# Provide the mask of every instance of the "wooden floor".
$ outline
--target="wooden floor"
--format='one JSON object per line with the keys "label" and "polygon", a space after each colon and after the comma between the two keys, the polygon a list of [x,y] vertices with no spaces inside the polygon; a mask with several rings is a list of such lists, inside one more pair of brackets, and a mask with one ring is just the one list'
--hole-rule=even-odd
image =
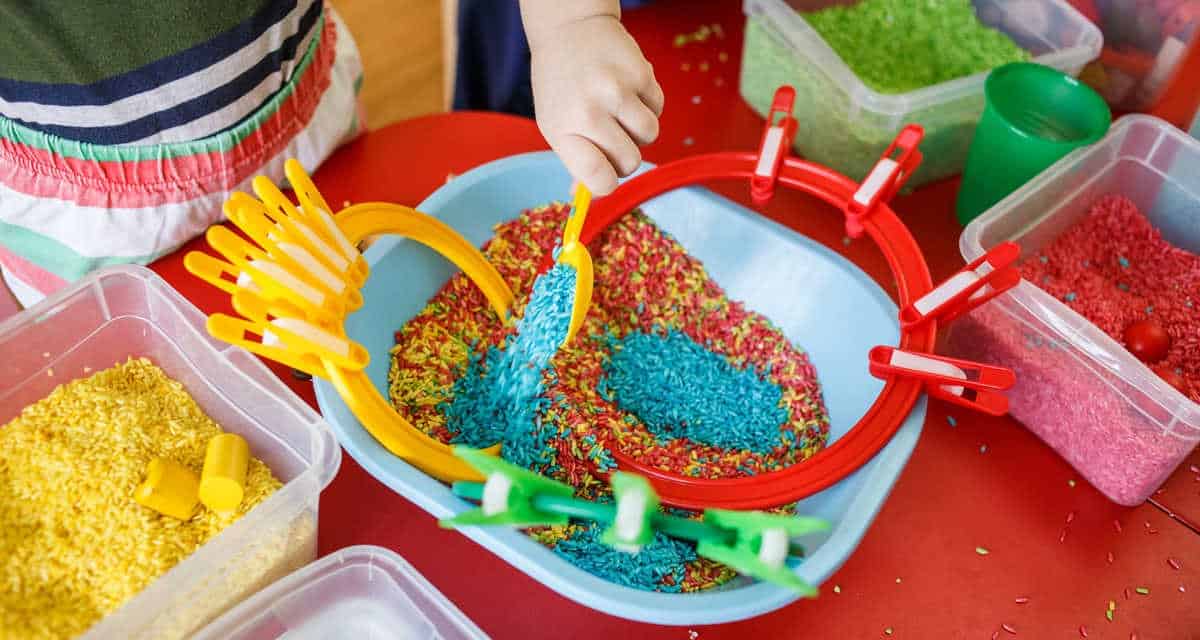
{"label": "wooden floor", "polygon": [[403,119],[444,110],[444,89],[442,3],[438,0],[334,0],[333,4],[355,37],[364,63],[364,82],[361,95],[366,107],[369,127],[373,129]]}

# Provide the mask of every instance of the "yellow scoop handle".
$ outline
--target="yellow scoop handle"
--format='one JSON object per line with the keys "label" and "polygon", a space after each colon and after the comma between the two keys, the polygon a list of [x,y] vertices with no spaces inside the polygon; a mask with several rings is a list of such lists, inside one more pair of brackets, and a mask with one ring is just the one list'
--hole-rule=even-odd
{"label": "yellow scoop handle", "polygon": [[563,346],[569,343],[575,336],[585,319],[591,303],[594,277],[592,259],[586,247],[579,239],[591,201],[591,193],[581,182],[576,188],[572,211],[567,221],[563,232],[561,249],[557,262],[572,266],[576,271],[576,287],[569,327]]}

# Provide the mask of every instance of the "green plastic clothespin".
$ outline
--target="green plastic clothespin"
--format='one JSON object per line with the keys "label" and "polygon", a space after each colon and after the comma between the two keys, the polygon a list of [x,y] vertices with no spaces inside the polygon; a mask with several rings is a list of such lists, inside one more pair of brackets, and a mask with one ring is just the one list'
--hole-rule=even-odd
{"label": "green plastic clothespin", "polygon": [[626,552],[635,553],[652,540],[654,531],[653,524],[654,516],[658,513],[659,499],[648,481],[643,477],[625,472],[616,472],[611,477],[611,486],[616,502],[616,511],[611,526],[602,534],[601,541],[610,546]]}
{"label": "green plastic clothespin", "polygon": [[823,519],[751,512],[744,512],[710,509],[705,511],[704,522],[732,532],[735,538],[731,544],[713,540],[701,541],[697,546],[697,554],[727,565],[748,576],[788,587],[806,597],[817,596],[817,590],[799,578],[785,563],[790,551],[791,538],[829,530],[830,524]]}
{"label": "green plastic clothespin", "polygon": [[453,451],[487,478],[487,482],[457,482],[454,486],[455,495],[481,502],[481,507],[439,522],[442,526],[495,525],[522,527],[567,524],[572,518],[611,525],[602,536],[602,542],[621,550],[635,553],[652,539],[655,530],[676,538],[696,542],[699,555],[727,565],[747,576],[788,587],[805,596],[816,596],[816,590],[798,577],[785,563],[789,555],[803,555],[803,549],[792,543],[792,538],[829,530],[828,521],[816,518],[711,509],[705,511],[702,522],[660,512],[658,498],[649,482],[642,477],[624,472],[613,473],[611,481],[616,503],[599,504],[575,497],[571,487],[468,447],[456,446]]}
{"label": "green plastic clothespin", "polygon": [[568,524],[569,516],[539,509],[533,503],[539,495],[569,498],[574,495],[571,487],[477,450],[463,446],[454,446],[453,452],[487,477],[482,489],[481,507],[438,522],[445,528],[473,525],[503,525],[521,527]]}

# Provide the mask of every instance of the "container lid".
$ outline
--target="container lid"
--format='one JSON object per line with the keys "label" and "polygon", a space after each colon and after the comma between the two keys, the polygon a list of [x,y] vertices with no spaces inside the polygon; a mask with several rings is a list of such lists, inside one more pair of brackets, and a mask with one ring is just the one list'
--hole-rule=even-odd
{"label": "container lid", "polygon": [[346,547],[318,560],[283,578],[238,605],[200,631],[193,640],[306,640],[441,639],[450,640],[488,637],[405,560],[390,550],[375,546]]}

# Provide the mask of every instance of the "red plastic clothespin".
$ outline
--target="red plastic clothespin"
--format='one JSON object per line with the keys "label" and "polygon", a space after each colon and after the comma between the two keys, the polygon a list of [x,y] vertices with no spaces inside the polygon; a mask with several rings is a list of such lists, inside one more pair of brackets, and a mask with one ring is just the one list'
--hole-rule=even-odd
{"label": "red plastic clothespin", "polygon": [[929,354],[915,353],[888,346],[877,346],[869,352],[869,370],[873,376],[883,379],[899,376],[918,379],[925,383],[927,394],[955,404],[997,416],[1004,415],[1008,410],[1008,398],[1000,392],[1011,388],[1016,382],[1015,374],[1009,369]]}
{"label": "red plastic clothespin", "polygon": [[1020,248],[1015,242],[1003,242],[937,286],[931,291],[900,311],[899,319],[903,328],[912,329],[933,318],[947,323],[1016,286],[1022,278],[1015,264],[1020,254]]}
{"label": "red plastic clothespin", "polygon": [[[773,196],[780,168],[793,142],[798,124],[792,115],[795,91],[791,86],[784,85],[776,91],[767,119],[759,151],[757,163],[751,181],[751,197],[756,206],[764,206]],[[777,116],[783,117],[776,123]]]}
{"label": "red plastic clothespin", "polygon": [[923,157],[918,147],[924,136],[924,130],[920,125],[909,124],[900,132],[845,207],[846,223],[846,232],[849,237],[855,239],[860,238],[865,230],[864,221],[882,203],[890,201],[918,167]]}

